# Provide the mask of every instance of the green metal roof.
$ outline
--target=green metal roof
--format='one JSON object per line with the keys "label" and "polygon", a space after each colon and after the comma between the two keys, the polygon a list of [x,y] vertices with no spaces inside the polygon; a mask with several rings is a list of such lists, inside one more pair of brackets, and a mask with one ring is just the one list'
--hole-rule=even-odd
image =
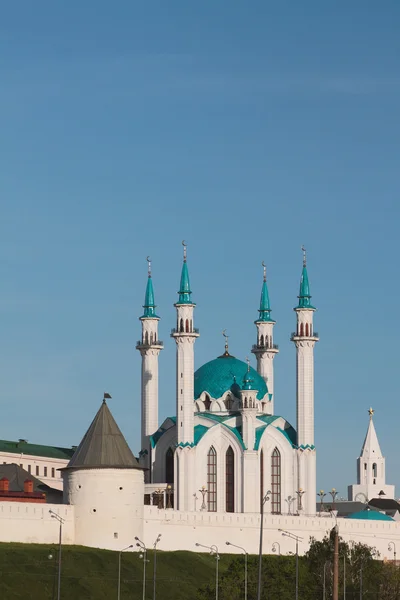
{"label": "green metal roof", "polygon": [[7,452],[12,453],[38,456],[42,457],[69,460],[73,455],[75,451],[75,448],[66,448],[34,444],[22,441],[12,441],[0,440],[0,452]]}
{"label": "green metal roof", "polygon": [[145,297],[144,306],[143,304],[144,311],[144,315],[140,318],[160,318],[156,314],[155,309],[156,309],[152,279],[151,275],[149,274],[147,282]]}
{"label": "green metal roof", "polygon": [[367,509],[362,511],[350,514],[347,518],[352,519],[366,520],[383,521],[394,521],[394,519],[386,514],[373,510]]}
{"label": "green metal roof", "polygon": [[179,296],[177,304],[192,304],[191,295],[189,276],[188,268],[186,260],[184,260],[182,268],[179,293]]}
{"label": "green metal roof", "polygon": [[269,296],[266,280],[264,280],[263,283],[260,301],[259,316],[257,322],[269,322],[273,321],[270,315],[271,312]]}
{"label": "green metal roof", "polygon": [[311,297],[307,269],[306,265],[303,265],[302,275],[301,277],[299,294],[298,299],[299,297],[299,302],[297,308],[303,308],[316,309],[311,303]]}
{"label": "green metal roof", "polygon": [[[254,450],[258,450],[261,439],[265,429],[275,421],[281,417],[277,415],[261,415],[256,418],[266,424],[257,428],[255,434],[255,441]],[[297,439],[296,433],[294,429],[290,424],[285,421],[286,426],[283,428],[279,427],[275,427],[288,441],[292,447],[296,447],[296,443]]]}
{"label": "green metal roof", "polygon": [[[216,399],[220,398],[225,392],[230,391],[238,398],[240,397],[240,386],[247,372],[247,364],[230,355],[224,355],[205,364],[196,371],[194,375],[194,395],[196,400],[200,397],[201,393],[206,392],[212,397]],[[250,366],[250,374],[253,381],[253,389],[258,389],[257,398],[261,400],[268,392],[267,386],[263,378]]]}

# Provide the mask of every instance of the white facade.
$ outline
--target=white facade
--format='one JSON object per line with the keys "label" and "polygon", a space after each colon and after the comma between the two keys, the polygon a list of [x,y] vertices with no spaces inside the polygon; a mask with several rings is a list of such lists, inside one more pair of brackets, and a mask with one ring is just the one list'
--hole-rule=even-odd
{"label": "white facade", "polygon": [[6,464],[17,464],[47,485],[55,489],[62,490],[63,486],[62,478],[60,469],[62,469],[66,467],[69,461],[66,459],[61,459],[48,457],[44,457],[31,454],[8,452],[0,452],[0,461]]}

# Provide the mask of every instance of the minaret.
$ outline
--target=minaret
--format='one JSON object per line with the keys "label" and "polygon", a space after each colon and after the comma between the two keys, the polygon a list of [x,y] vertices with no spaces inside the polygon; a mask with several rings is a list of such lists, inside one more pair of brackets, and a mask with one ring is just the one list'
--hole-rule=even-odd
{"label": "minaret", "polygon": [[186,245],[183,241],[183,262],[178,301],[175,305],[176,311],[176,329],[172,329],[171,336],[175,339],[176,345],[176,421],[178,444],[193,444],[194,428],[194,343],[199,336],[199,331],[193,327],[193,316],[195,304],[191,299],[191,295],[187,262]]}
{"label": "minaret", "polygon": [[394,499],[395,489],[394,485],[387,485],[385,477],[385,458],[381,451],[373,421],[374,410],[370,407],[369,412],[369,425],[360,456],[357,460],[357,484],[349,486],[348,491],[349,500],[356,500],[365,502],[383,495],[386,499]]}
{"label": "minaret", "polygon": [[243,499],[242,512],[257,512],[259,509],[259,491],[260,481],[258,452],[254,450],[255,440],[255,435],[257,424],[257,414],[260,412],[259,403],[257,399],[257,391],[254,387],[250,372],[250,362],[246,358],[248,367],[243,380],[243,385],[240,394],[241,404],[240,409],[242,425],[242,436],[245,447],[242,458],[243,480]]}
{"label": "minaret", "polygon": [[273,343],[273,329],[276,322],[271,317],[271,312],[269,296],[266,278],[266,267],[263,261],[263,282],[261,296],[260,300],[259,317],[255,323],[257,330],[257,342],[252,348],[252,353],[255,354],[257,361],[257,371],[263,378],[267,384],[268,391],[271,395],[270,414],[274,414],[274,379],[273,360],[275,356],[279,351],[278,346]]}
{"label": "minaret", "polygon": [[[136,347],[140,352],[142,359],[141,386],[141,442],[140,461],[142,466],[151,469],[151,450],[150,437],[158,428],[158,357],[159,353],[163,348],[163,344],[158,338],[158,326],[159,318],[155,311],[156,307],[154,299],[154,294],[151,271],[151,260],[147,256],[148,266],[148,275],[146,291],[145,295],[144,312],[140,319],[142,326],[142,338],[137,343]],[[146,479],[151,483],[151,471],[146,472]]]}
{"label": "minaret", "polygon": [[309,514],[315,514],[316,482],[316,462],[314,440],[314,345],[319,340],[318,335],[313,328],[313,314],[316,309],[311,303],[311,297],[307,271],[306,252],[303,246],[303,267],[300,285],[299,302],[295,310],[297,317],[297,330],[292,335],[291,339],[296,345],[296,358],[297,418],[297,443],[299,456],[298,467],[298,487],[306,491],[303,504],[305,512]]}
{"label": "minaret", "polygon": [[194,473],[194,409],[194,343],[199,334],[198,330],[194,328],[193,320],[195,303],[192,302],[187,261],[187,247],[183,240],[183,262],[178,301],[175,305],[177,313],[176,328],[172,330],[171,335],[175,340],[177,352],[176,357],[176,415],[177,449],[175,453],[175,474],[174,505],[177,510],[188,510],[195,490],[194,485],[195,478]]}

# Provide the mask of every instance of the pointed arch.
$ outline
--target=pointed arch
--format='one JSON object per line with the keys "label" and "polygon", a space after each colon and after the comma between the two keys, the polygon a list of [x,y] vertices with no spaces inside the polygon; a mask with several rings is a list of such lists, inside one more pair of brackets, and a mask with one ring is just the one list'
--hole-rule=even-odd
{"label": "pointed arch", "polygon": [[188,333],[189,333],[189,321],[190,320],[186,319],[185,324],[185,332]]}
{"label": "pointed arch", "polygon": [[300,335],[301,337],[304,336],[304,325],[302,322],[300,325]]}
{"label": "pointed arch", "polygon": [[206,394],[204,401],[204,407],[206,411],[209,411],[211,407],[211,401],[210,397]]}
{"label": "pointed arch", "polygon": [[233,400],[232,402],[232,397],[229,395],[227,395],[224,402],[227,410],[231,410],[232,408]]}
{"label": "pointed arch", "polygon": [[260,346],[263,347],[264,345],[264,335],[261,335],[260,338]]}
{"label": "pointed arch", "polygon": [[230,445],[226,451],[225,460],[225,476],[226,480],[225,484],[226,500],[226,512],[234,512],[235,508],[235,489],[234,491],[235,483],[235,457],[233,449]]}
{"label": "pointed arch", "polygon": [[165,482],[168,484],[173,484],[174,482],[174,451],[171,447],[167,450],[165,458]]}
{"label": "pointed arch", "polygon": [[217,512],[217,454],[215,449],[212,445],[208,451],[207,458],[207,494],[208,512]]}
{"label": "pointed arch", "polygon": [[148,345],[149,343],[149,338],[148,333],[146,330],[145,337],[145,344]]}
{"label": "pointed arch", "polygon": [[273,514],[281,514],[281,454],[276,446],[272,453],[271,458],[271,509]]}
{"label": "pointed arch", "polygon": [[179,331],[182,332],[184,332],[184,325],[183,320],[181,317],[180,322]]}
{"label": "pointed arch", "polygon": [[377,463],[373,463],[372,468],[372,473],[374,478],[378,477],[377,476]]}
{"label": "pointed arch", "polygon": [[309,325],[307,322],[305,325],[305,334],[307,338],[309,335]]}

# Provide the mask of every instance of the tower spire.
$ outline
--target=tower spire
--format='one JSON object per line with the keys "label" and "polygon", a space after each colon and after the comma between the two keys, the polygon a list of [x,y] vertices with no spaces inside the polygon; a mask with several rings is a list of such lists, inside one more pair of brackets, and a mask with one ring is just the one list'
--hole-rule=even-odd
{"label": "tower spire", "polygon": [[146,259],[148,264],[148,276],[146,288],[144,306],[143,304],[144,312],[142,318],[160,318],[156,314],[155,310],[156,308],[154,296],[154,290],[152,281],[151,266],[151,260],[148,255]]}
{"label": "tower spire", "polygon": [[298,299],[299,299],[298,308],[305,308],[316,309],[311,303],[311,299],[310,288],[307,269],[307,261],[306,250],[303,244],[301,248],[303,253],[303,266],[301,278],[300,283],[300,287]]}
{"label": "tower spire", "polygon": [[188,267],[187,264],[187,245],[184,239],[182,242],[183,248],[183,262],[181,274],[179,294],[178,303],[176,304],[192,304]]}
{"label": "tower spire", "polygon": [[267,285],[266,272],[266,266],[263,260],[262,264],[263,268],[263,281],[260,301],[259,316],[258,321],[272,321],[270,314],[271,310],[268,289]]}

